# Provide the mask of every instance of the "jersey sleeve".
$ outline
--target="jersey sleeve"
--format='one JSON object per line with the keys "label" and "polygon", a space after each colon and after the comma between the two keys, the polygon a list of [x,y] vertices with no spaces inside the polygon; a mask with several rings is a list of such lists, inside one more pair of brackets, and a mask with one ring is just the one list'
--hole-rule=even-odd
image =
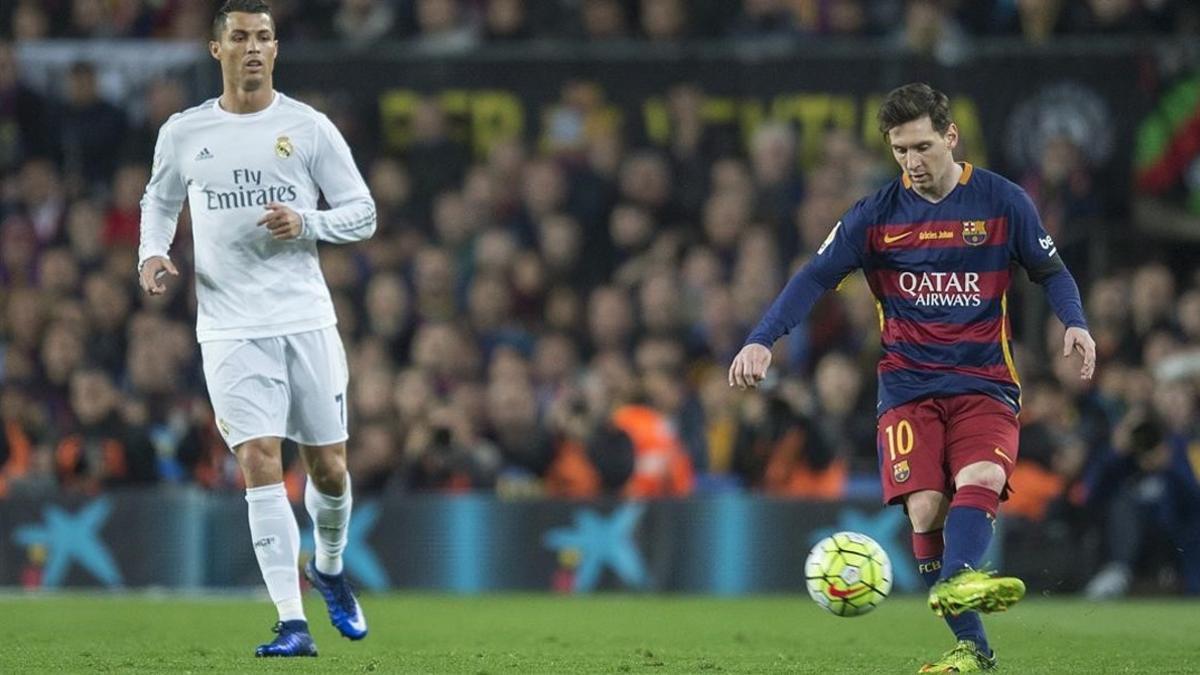
{"label": "jersey sleeve", "polygon": [[164,123],[159,132],[154,153],[151,176],[140,204],[141,209],[138,270],[150,258],[155,256],[168,257],[170,247],[175,237],[178,215],[187,196],[186,184],[180,171],[173,140],[173,126]]}
{"label": "jersey sleeve", "polygon": [[852,208],[834,227],[808,264],[813,270],[814,279],[824,288],[830,290],[836,288],[847,275],[863,266],[863,259],[866,247],[866,220],[863,215],[863,207],[859,204]]}
{"label": "jersey sleeve", "polygon": [[1026,271],[1031,281],[1039,283],[1065,268],[1050,235],[1045,230],[1033,203],[1024,190],[1014,187],[1010,202],[1010,254]]}
{"label": "jersey sleeve", "polygon": [[1010,220],[1012,234],[1010,238],[1011,254],[1026,270],[1030,280],[1041,285],[1055,314],[1065,326],[1087,328],[1087,325],[1077,284],[1063,262],[1051,237],[1045,230],[1032,201],[1024,191],[1016,188],[1012,200],[1013,214]]}
{"label": "jersey sleeve", "polygon": [[835,226],[815,254],[788,283],[751,333],[746,342],[770,346],[806,318],[816,302],[825,291],[836,288],[849,273],[862,267],[866,242],[866,223],[860,203],[850,210]]}
{"label": "jersey sleeve", "polygon": [[366,184],[353,160],[350,149],[338,130],[328,118],[321,114],[317,121],[315,150],[310,159],[309,170],[330,208],[326,210],[304,209],[298,211],[303,221],[301,238],[320,240],[335,243],[346,243],[368,239],[376,230],[376,215],[375,206]]}

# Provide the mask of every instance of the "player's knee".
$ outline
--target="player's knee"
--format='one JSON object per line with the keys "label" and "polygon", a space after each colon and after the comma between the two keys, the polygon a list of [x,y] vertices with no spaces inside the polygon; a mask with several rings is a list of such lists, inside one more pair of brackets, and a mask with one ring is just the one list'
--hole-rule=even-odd
{"label": "player's knee", "polygon": [[338,448],[332,448],[315,449],[307,454],[310,476],[317,489],[324,494],[336,495],[341,494],[344,489],[347,469],[344,449],[338,452]]}
{"label": "player's knee", "polygon": [[246,479],[248,485],[258,486],[282,481],[282,468],[280,454],[280,445],[278,439],[260,438],[247,441],[237,446],[235,452]]}
{"label": "player's knee", "polygon": [[908,495],[905,499],[905,507],[914,530],[918,532],[927,532],[940,528],[943,523],[948,506],[948,498],[940,492],[929,490],[922,490]]}
{"label": "player's knee", "polygon": [[972,485],[988,489],[998,494],[1002,492],[1007,481],[1007,475],[1004,468],[1000,464],[988,461],[979,461],[971,464],[959,470],[955,477],[955,484],[957,489]]}

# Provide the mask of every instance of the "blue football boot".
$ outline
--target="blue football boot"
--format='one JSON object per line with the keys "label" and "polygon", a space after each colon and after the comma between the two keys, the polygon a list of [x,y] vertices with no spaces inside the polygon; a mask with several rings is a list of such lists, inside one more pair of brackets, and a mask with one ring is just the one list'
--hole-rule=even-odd
{"label": "blue football boot", "polygon": [[255,652],[256,657],[317,657],[318,653],[315,643],[309,632],[307,622],[300,620],[295,620],[284,622],[277,622],[272,629],[277,635],[270,643],[260,645]]}
{"label": "blue football boot", "polygon": [[334,575],[325,575],[316,569],[314,560],[310,559],[304,569],[306,577],[325,600],[332,625],[345,637],[351,640],[359,640],[367,636],[367,624],[363,613],[344,574]]}

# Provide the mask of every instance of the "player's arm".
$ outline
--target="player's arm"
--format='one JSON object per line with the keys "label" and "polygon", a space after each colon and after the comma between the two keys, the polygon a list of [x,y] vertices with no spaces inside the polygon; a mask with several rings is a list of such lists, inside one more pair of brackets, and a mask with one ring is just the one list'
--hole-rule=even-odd
{"label": "player's arm", "polygon": [[730,385],[742,388],[754,387],[765,378],[771,359],[771,348],[777,340],[803,321],[823,293],[836,287],[847,274],[862,266],[862,253],[865,247],[865,228],[861,224],[856,212],[857,206],[835,226],[814,257],[793,276],[750,334],[745,345],[733,360],[728,375]]}
{"label": "player's arm", "polygon": [[300,209],[293,212],[298,222],[287,222],[289,236],[280,237],[277,225],[280,220],[286,220],[290,208],[280,204],[268,204],[268,212],[260,222],[268,228],[276,238],[296,238],[337,243],[349,243],[370,238],[376,230],[376,209],[367,186],[355,164],[349,147],[332,122],[322,115],[317,120],[315,151],[310,159],[309,171],[331,209]]}
{"label": "player's arm", "polygon": [[187,194],[185,184],[176,161],[170,124],[164,124],[159,133],[156,143],[151,176],[140,204],[141,209],[138,266],[139,282],[143,290],[152,295],[162,294],[166,289],[161,279],[168,274],[178,277],[178,271],[169,258],[169,249],[175,237],[178,215]]}
{"label": "player's arm", "polygon": [[1095,343],[1089,333],[1077,284],[1062,260],[1050,235],[1046,232],[1034,205],[1024,191],[1017,190],[1013,203],[1013,215],[1010,221],[1013,232],[1010,241],[1013,247],[1012,254],[1026,270],[1031,280],[1041,285],[1054,312],[1067,329],[1064,337],[1063,356],[1068,357],[1074,352],[1079,352],[1083,358],[1081,377],[1088,380],[1093,376],[1095,365]]}

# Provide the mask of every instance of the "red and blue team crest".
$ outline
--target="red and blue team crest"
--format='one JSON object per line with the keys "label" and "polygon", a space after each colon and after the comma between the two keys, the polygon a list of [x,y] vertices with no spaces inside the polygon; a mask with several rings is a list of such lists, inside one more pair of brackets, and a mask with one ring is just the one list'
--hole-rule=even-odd
{"label": "red and blue team crest", "polygon": [[901,460],[893,465],[893,478],[895,483],[904,483],[910,476],[910,468],[907,460]]}
{"label": "red and blue team crest", "polygon": [[980,220],[974,220],[972,221],[963,221],[963,238],[966,244],[976,246],[983,244],[987,240],[986,221]]}

